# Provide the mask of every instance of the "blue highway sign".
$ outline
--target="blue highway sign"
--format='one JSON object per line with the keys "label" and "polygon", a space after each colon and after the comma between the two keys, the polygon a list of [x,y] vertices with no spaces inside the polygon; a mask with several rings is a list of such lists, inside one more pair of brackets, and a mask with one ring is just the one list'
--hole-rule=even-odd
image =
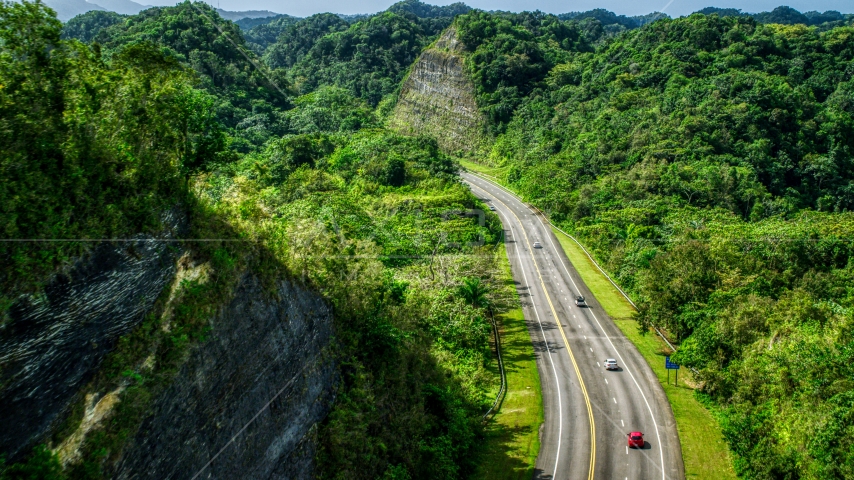
{"label": "blue highway sign", "polygon": [[679,365],[671,362],[669,356],[665,356],[665,363],[666,369],[672,369],[677,370],[681,367]]}

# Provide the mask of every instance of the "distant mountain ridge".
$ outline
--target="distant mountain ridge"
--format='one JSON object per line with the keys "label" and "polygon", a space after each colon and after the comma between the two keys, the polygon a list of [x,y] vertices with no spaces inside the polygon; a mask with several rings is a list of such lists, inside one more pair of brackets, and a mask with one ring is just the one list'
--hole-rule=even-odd
{"label": "distant mountain ridge", "polygon": [[[802,12],[787,6],[780,6],[769,12],[750,13],[734,8],[707,7],[695,12],[709,15],[753,17],[759,23],[804,24],[810,26],[849,22],[854,15],[831,11],[822,12],[814,11]],[[131,0],[94,0],[98,3],[83,0],[43,0],[45,4],[57,12],[57,16],[61,21],[66,22],[75,16],[94,10],[104,10],[126,15],[133,15],[152,6],[138,3]],[[562,20],[597,20],[606,31],[613,34],[623,30],[631,30],[663,18],[671,18],[666,13],[657,12],[634,16],[619,15],[606,9],[600,8],[582,12],[576,11],[556,14]],[[420,18],[452,17],[469,12],[472,8],[462,2],[458,2],[444,6],[435,6],[416,0],[404,0],[393,5],[387,10],[397,13],[411,13]],[[242,30],[248,30],[254,27],[276,21],[282,22],[284,18],[296,20],[301,18],[266,10],[227,11],[216,7],[217,13],[224,19],[238,22]],[[335,14],[349,23],[353,23],[373,17],[373,12],[362,14]]]}
{"label": "distant mountain ridge", "polygon": [[716,14],[722,17],[730,16],[741,17],[751,17],[761,23],[798,24],[803,24],[809,26],[818,26],[826,24],[835,24],[851,20],[854,15],[850,14],[844,14],[838,11],[831,10],[823,12],[814,11],[802,12],[787,6],[780,6],[769,12],[751,13],[745,12],[739,9],[731,8],[727,8],[707,7],[696,12],[708,15]]}
{"label": "distant mountain ridge", "polygon": [[87,2],[84,0],[44,0],[44,4],[46,5],[55,11],[59,20],[65,22],[74,17],[92,10],[106,10],[106,8],[96,4]]}
{"label": "distant mountain ridge", "polygon": [[223,18],[227,20],[236,21],[247,18],[251,19],[262,18],[277,17],[281,15],[279,13],[266,10],[233,11],[228,11],[218,8],[216,8],[217,13]]}
{"label": "distant mountain ridge", "polygon": [[109,11],[125,15],[134,15],[145,9],[151,8],[151,5],[143,5],[130,0],[97,0],[97,3],[91,2],[84,0],[43,0],[44,4],[51,8],[57,13],[57,17],[60,21],[65,22],[76,16],[95,10],[102,11]]}
{"label": "distant mountain ridge", "polygon": [[[62,22],[66,22],[72,18],[90,11],[109,11],[125,15],[134,15],[153,6],[140,4],[131,0],[97,0],[97,3],[84,0],[43,0],[44,4],[54,10],[57,14],[57,18]],[[226,20],[237,21],[244,19],[262,19],[269,18],[270,21],[284,16],[275,12],[264,10],[230,11],[216,9],[217,13]],[[263,20],[254,24],[268,23]]]}
{"label": "distant mountain ridge", "polygon": [[267,25],[275,22],[277,23],[300,20],[301,18],[285,14],[280,14],[268,17],[244,17],[234,22],[244,31],[247,31],[258,25]]}

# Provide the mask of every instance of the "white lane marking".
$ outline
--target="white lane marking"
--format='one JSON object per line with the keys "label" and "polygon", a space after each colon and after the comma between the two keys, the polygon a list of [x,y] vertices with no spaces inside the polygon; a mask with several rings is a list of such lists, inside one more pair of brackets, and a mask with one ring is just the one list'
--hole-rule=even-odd
{"label": "white lane marking", "polygon": [[626,446],[626,453],[628,456],[629,451],[628,453],[628,446]]}
{"label": "white lane marking", "polygon": [[[645,402],[653,422],[656,434],[656,438],[659,446],[662,480],[666,480],[666,474],[665,470],[662,444],[660,438],[660,433],[656,419],[646,395],[633,374],[614,345],[610,336],[605,333],[604,337],[608,340],[624,368],[629,374]],[[561,258],[561,264],[574,287],[575,291],[580,291],[572,276],[569,272],[565,261],[558,253],[551,236],[547,235],[543,239],[549,238],[548,243],[558,257]],[[601,330],[606,331],[591,308],[589,311]],[[552,231],[544,225],[542,218],[538,217],[539,222],[546,231]]]}
{"label": "white lane marking", "polygon": [[600,363],[598,361],[596,362],[598,367],[601,367]]}
{"label": "white lane marking", "polygon": [[594,349],[590,348],[590,351],[593,352],[593,350]]}
{"label": "white lane marking", "polygon": [[[652,418],[659,447],[662,477],[662,480],[666,480],[663,453],[664,449],[661,446],[659,428],[650,404],[646,396],[632,372],[627,366],[623,368],[627,371],[641,394]],[[564,259],[559,255],[553,242],[549,240],[549,244],[554,251],[561,260],[561,265],[572,283],[576,291],[580,291],[569,272]],[[621,355],[614,345],[609,335],[605,335],[622,364],[626,364]],[[515,198],[513,194],[499,185],[493,183],[496,186],[510,198]],[[590,313],[601,329],[605,331],[594,312],[590,309]],[[541,225],[546,232],[552,231],[547,227],[541,218],[537,217]],[[522,204],[523,208],[530,210],[521,200],[517,200]],[[547,238],[551,239],[550,235],[545,235],[544,240]],[[489,183],[492,183],[485,179],[478,178]]]}
{"label": "white lane marking", "polygon": [[605,379],[605,383],[608,384],[609,383],[607,379]]}
{"label": "white lane marking", "polygon": [[[545,336],[544,331],[535,302],[531,302],[531,304],[540,327],[542,337],[546,345],[549,358],[552,368],[557,388],[558,400],[559,425],[557,451],[553,475],[555,479],[560,455],[560,449],[562,433],[562,410],[559,378],[552,358],[552,354]],[[523,265],[520,259],[520,265],[526,285],[530,285]],[[519,252],[518,242],[514,242],[515,249],[517,254],[517,258],[522,258]],[[513,232],[513,228],[508,217],[508,224],[511,225],[511,233],[515,239],[516,237]]]}
{"label": "white lane marking", "polygon": [[625,426],[623,421],[621,418],[621,425],[624,427]]}
{"label": "white lane marking", "polygon": [[615,404],[617,404],[617,402],[615,398],[616,397],[612,397]]}
{"label": "white lane marking", "polygon": [[578,328],[581,328],[581,326],[579,323]]}
{"label": "white lane marking", "polygon": [[587,339],[586,335],[585,337],[584,335],[585,341]]}

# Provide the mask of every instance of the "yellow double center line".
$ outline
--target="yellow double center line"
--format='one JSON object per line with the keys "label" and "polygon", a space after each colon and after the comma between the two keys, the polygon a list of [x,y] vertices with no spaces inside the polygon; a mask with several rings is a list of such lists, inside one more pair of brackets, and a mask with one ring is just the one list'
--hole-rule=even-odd
{"label": "yellow double center line", "polygon": [[[566,347],[568,353],[579,381],[588,413],[590,428],[591,448],[588,480],[593,480],[594,476],[596,447],[595,434],[595,425],[592,408],[586,388],[575,358],[558,316],[549,295],[540,270],[533,254],[534,250],[529,240],[525,230],[524,225],[512,209],[504,203],[496,198],[495,200],[503,205],[516,219],[521,227],[522,232],[526,242],[532,255],[532,259],[548,303]],[[489,193],[479,187],[476,187],[485,192]]]}

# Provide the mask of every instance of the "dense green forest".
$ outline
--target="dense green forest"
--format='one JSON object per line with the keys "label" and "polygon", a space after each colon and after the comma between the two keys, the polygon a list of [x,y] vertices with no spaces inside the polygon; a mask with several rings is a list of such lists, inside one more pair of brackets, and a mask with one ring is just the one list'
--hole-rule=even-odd
{"label": "dense green forest", "polygon": [[[276,42],[280,35],[291,25],[300,21],[300,19],[286,15],[282,15],[271,19],[246,19],[236,22],[240,28],[244,30],[244,36],[248,46],[252,51],[258,55],[263,55],[268,46]],[[259,22],[254,25],[249,23],[248,20],[255,20]],[[252,26],[247,28],[248,24]]]}
{"label": "dense green forest", "polygon": [[[475,199],[457,179],[455,163],[440,153],[434,140],[402,137],[382,130],[366,130],[351,136],[314,133],[290,137],[271,143],[266,151],[221,167],[198,179],[195,190],[219,213],[244,230],[263,238],[266,246],[288,261],[292,272],[308,277],[334,304],[345,386],[319,436],[318,477],[332,478],[460,478],[473,469],[481,416],[493,400],[487,394],[498,380],[484,368],[492,359],[485,307],[504,303],[492,253],[476,245],[494,243],[499,226],[494,217],[483,227],[461,213],[475,206]],[[450,256],[466,250],[477,255]]]}
{"label": "dense green forest", "polygon": [[317,15],[295,25],[281,36],[277,42],[269,47],[265,57],[272,67],[290,67],[289,76],[294,86],[299,92],[306,93],[322,85],[333,85],[350,90],[354,95],[366,100],[372,105],[376,105],[385,97],[395,93],[405,73],[424,48],[432,42],[451,22],[455,11],[453,5],[430,14],[435,15],[448,11],[448,16],[419,17],[407,10],[418,10],[393,7],[387,11],[352,25],[347,25],[327,14]]}
{"label": "dense green forest", "polygon": [[[213,104],[212,96],[196,87],[198,80],[175,60],[150,43],[131,44],[114,52],[111,62],[105,63],[98,48],[60,39],[61,24],[39,3],[2,4],[0,31],[3,47],[0,59],[0,125],[5,140],[0,147],[3,179],[0,194],[4,207],[1,215],[4,238],[113,238],[157,225],[158,212],[180,199],[181,173],[219,156],[224,145],[221,128],[203,107]],[[31,256],[31,245],[4,243],[0,283],[5,293],[19,288],[28,291],[34,282],[60,262],[79,252],[79,244],[47,245]],[[3,306],[9,300],[4,292]]]}
{"label": "dense green forest", "polygon": [[823,30],[841,26],[850,25],[850,21],[854,18],[853,14],[843,14],[837,11],[827,11],[823,12],[813,11],[802,13],[788,6],[780,6],[770,12],[750,13],[743,12],[739,9],[707,7],[697,12],[708,15],[715,14],[723,16],[751,17],[760,23],[789,25],[802,24],[809,26],[816,26]]}
{"label": "dense green forest", "polygon": [[[3,238],[112,238],[159,231],[160,213],[177,205],[191,214],[191,237],[248,239],[248,244],[206,242],[190,246],[198,258],[212,262],[214,277],[206,283],[183,285],[181,313],[167,330],[153,316],[120,342],[93,381],[105,388],[126,385],[119,408],[81,448],[82,459],[63,470],[50,450],[38,446],[24,462],[0,466],[0,478],[101,478],[108,474],[155,399],[168,386],[192,346],[204,340],[208,312],[224,301],[243,270],[251,269],[269,282],[283,275],[321,292],[333,308],[337,342],[334,349],[342,381],[333,410],[318,431],[317,474],[324,478],[463,478],[475,463],[483,416],[500,384],[491,365],[489,310],[499,310],[513,297],[496,265],[495,248],[501,225],[492,213],[480,219],[465,212],[482,205],[459,180],[457,163],[440,151],[434,139],[404,137],[385,130],[369,102],[333,81],[303,95],[270,87],[267,68],[256,68],[235,24],[223,21],[203,3],[151,9],[137,16],[86,15],[65,36],[95,38],[91,43],[60,38],[62,26],[42,3],[0,3],[0,128],[10,141],[0,145]],[[1,244],[3,315],[17,292],[38,290],[47,275],[90,247],[86,242]],[[277,132],[258,136],[251,150],[241,146],[252,134],[246,119],[263,113],[277,122]],[[389,13],[346,33],[350,35],[401,22],[422,32],[411,18]],[[147,372],[133,370],[152,351],[157,365]],[[418,52],[413,47],[401,52],[399,69]],[[61,426],[51,440],[57,443],[73,431]]]}
{"label": "dense green forest", "polygon": [[127,16],[108,11],[93,10],[84,14],[76,16],[71,19],[63,25],[61,37],[64,39],[77,39],[83,42],[92,42],[101,30],[120,22]]}
{"label": "dense green forest", "polygon": [[94,38],[107,58],[115,50],[131,44],[151,43],[165,49],[167,54],[197,72],[204,88],[216,98],[213,108],[217,121],[226,128],[236,143],[234,150],[245,152],[260,146],[270,138],[286,133],[281,127],[277,112],[289,106],[290,94],[284,72],[266,68],[247,46],[238,27],[234,23],[221,19],[213,9],[202,3],[197,4],[186,2],[174,7],[149,9],[100,31]]}
{"label": "dense green forest", "polygon": [[290,68],[303,58],[321,37],[348,29],[350,24],[336,14],[324,13],[311,16],[287,27],[284,31],[277,36],[273,43],[265,47],[264,58],[265,62],[274,68]]}
{"label": "dense green forest", "polygon": [[[195,302],[221,297],[242,267],[295,277],[322,292],[334,307],[343,385],[331,415],[318,432],[317,474],[325,478],[462,478],[476,460],[479,421],[497,381],[484,369],[491,360],[487,311],[507,304],[489,245],[497,242],[498,220],[489,214],[483,226],[461,213],[478,203],[457,179],[457,164],[439,149],[434,139],[401,137],[382,126],[408,68],[445,28],[455,21],[491,143],[476,159],[505,169],[504,181],[582,240],[637,302],[641,327],[660,326],[680,347],[673,359],[699,371],[700,396],[718,416],[741,476],[754,479],[854,477],[854,217],[854,18],[835,12],[799,12],[783,7],[757,15],[717,8],[677,20],[658,14],[630,18],[599,10],[558,15],[472,11],[463,4],[436,7],[408,0],[375,15],[280,16],[239,25],[223,19],[207,4],[187,2],[130,16],[91,11],[62,25],[39,3],[2,3],[0,14],[0,129],[9,141],[0,145],[0,217],[4,238],[108,238],[157,230],[160,212],[179,203],[204,222],[193,233],[238,235],[257,241],[251,256],[226,245],[207,245],[196,254],[219,263],[218,291],[196,293]],[[134,386],[134,401],[85,447],[84,461],[61,475],[97,479],[145,413],[144,399],[159,393],[183,357],[167,348],[161,373]],[[10,292],[35,291],[49,273],[86,250],[85,244],[3,244],[0,249],[1,312],[11,304]],[[30,462],[5,469],[5,478],[23,478],[52,461],[47,451],[36,450]],[[114,355],[105,382],[131,363],[131,347]],[[202,320],[191,316],[175,334],[200,341]],[[150,341],[141,330],[127,341]],[[307,248],[332,255],[300,256]]]}
{"label": "dense green forest", "polygon": [[[458,18],[460,33],[471,53],[467,64],[479,93],[478,102],[497,135],[487,161],[506,168],[506,181],[565,228],[579,236],[638,302],[640,327],[660,326],[682,345],[673,360],[698,369],[702,395],[718,413],[739,474],[747,478],[850,478],[854,473],[854,415],[854,348],[851,281],[854,269],[854,99],[854,27],[825,29],[803,25],[763,24],[748,16],[694,15],[686,18],[661,20],[617,36],[592,49],[583,41],[559,50],[543,30],[555,22],[547,16],[531,26],[524,17],[475,13]],[[527,73],[512,77],[508,63]],[[517,62],[522,53],[530,61]]]}
{"label": "dense green forest", "polygon": [[396,3],[384,12],[358,19],[354,22],[344,16],[327,13],[318,14],[287,25],[275,39],[265,44],[254,39],[265,25],[256,26],[247,32],[247,37],[256,44],[265,46],[262,55],[268,67],[288,69],[289,81],[299,93],[308,93],[326,84],[346,89],[375,106],[385,97],[390,102],[405,73],[423,49],[435,39],[439,33],[449,26],[455,16],[468,12],[471,8],[459,3],[440,7],[425,4],[416,0],[406,0]]}

